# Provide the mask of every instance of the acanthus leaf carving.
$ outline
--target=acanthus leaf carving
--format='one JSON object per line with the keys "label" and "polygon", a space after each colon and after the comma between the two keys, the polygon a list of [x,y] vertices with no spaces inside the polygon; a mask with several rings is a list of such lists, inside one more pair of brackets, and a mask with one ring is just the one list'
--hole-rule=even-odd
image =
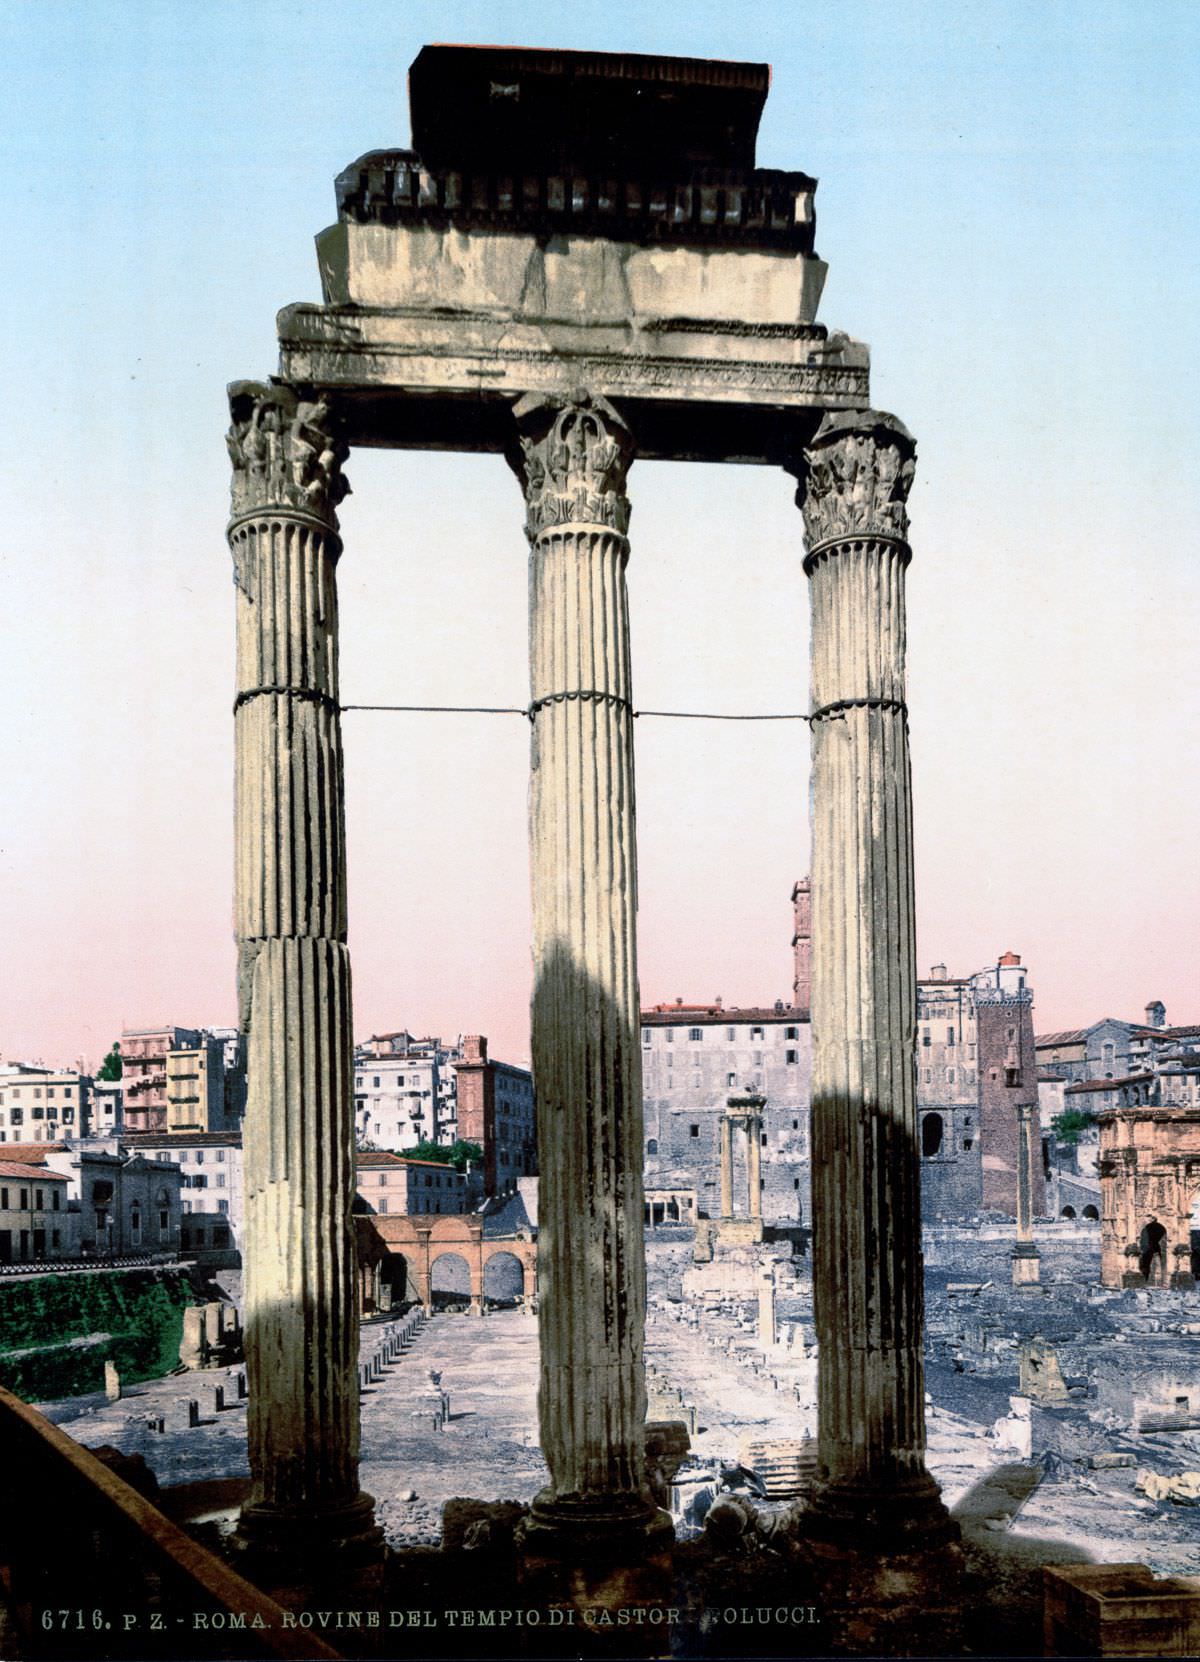
{"label": "acanthus leaf carving", "polygon": [[633,455],[632,437],[618,413],[604,399],[579,393],[563,401],[532,396],[519,401],[514,410],[519,436],[519,452],[510,459],[524,487],[527,509],[527,532],[531,539],[557,525],[589,523],[609,527],[623,536],[629,528],[630,508],[625,486]]}
{"label": "acanthus leaf carving", "polygon": [[296,509],[325,521],[337,531],[336,507],[351,490],[342,469],[350,450],[340,436],[330,404],[323,396],[305,398],[284,383],[238,382],[229,387],[231,424],[226,440],[232,465],[231,510],[233,517],[270,508]]}
{"label": "acanthus leaf carving", "polygon": [[804,514],[806,547],[810,550],[840,538],[888,537],[907,541],[908,529],[907,500],[915,472],[915,441],[905,427],[892,416],[871,410],[826,415],[804,454],[797,500]]}

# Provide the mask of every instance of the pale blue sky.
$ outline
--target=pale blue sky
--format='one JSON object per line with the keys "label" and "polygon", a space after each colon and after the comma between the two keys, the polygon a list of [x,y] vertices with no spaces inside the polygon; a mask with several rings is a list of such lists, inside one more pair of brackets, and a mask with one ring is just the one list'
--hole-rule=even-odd
{"label": "pale blue sky", "polygon": [[[5,790],[0,798],[0,1055],[98,1056],[124,1021],[217,1021],[231,1017],[230,870],[232,595],[223,532],[227,501],[224,383],[274,368],[274,312],[319,292],[311,237],[333,218],[333,176],[364,150],[407,142],[406,65],[430,39],[749,57],[774,65],[758,157],[819,177],[817,247],[831,267],[821,318],[872,345],[874,402],[899,414],[919,439],[910,596],[910,670],[922,966],[941,958],[962,974],[1011,947],[1029,960],[1043,1028],[1138,1012],[1154,996],[1179,1020],[1200,1018],[1196,732],[1200,728],[1197,355],[1196,91],[1200,8],[1186,0],[1035,4],[547,5],[540,4],[2,2],[3,292],[10,419],[3,460]],[[522,1052],[528,973],[524,807],[527,734],[522,724],[347,716],[351,921],[359,1032],[395,1025],[490,1032],[504,1053]],[[642,724],[638,734],[643,996],[769,1000],[790,990],[788,889],[808,862],[804,731]],[[354,455],[342,577],[345,699],[523,701],[524,539],[515,487],[498,459]],[[637,701],[650,707],[804,708],[807,682],[806,601],[790,481],[766,470],[636,466],[631,585]]]}

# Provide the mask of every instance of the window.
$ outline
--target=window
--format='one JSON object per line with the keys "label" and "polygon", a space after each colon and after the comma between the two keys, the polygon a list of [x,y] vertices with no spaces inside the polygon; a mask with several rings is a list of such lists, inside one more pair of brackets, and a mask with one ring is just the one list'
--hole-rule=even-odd
{"label": "window", "polygon": [[44,1190],[38,1187],[35,1191],[35,1210],[40,1211],[44,1210]]}
{"label": "window", "polygon": [[222,1148],[216,1151],[216,1159],[218,1163],[224,1163],[225,1159],[225,1152]]}
{"label": "window", "polygon": [[962,1139],[962,1145],[963,1151],[970,1151],[973,1146],[973,1139],[969,1137]]}
{"label": "window", "polygon": [[943,1137],[943,1125],[942,1116],[936,1112],[925,1115],[922,1121],[922,1153],[925,1158],[935,1157],[941,1149]]}
{"label": "window", "polygon": [[922,1047],[930,1047],[932,1042],[930,1031],[927,1027],[922,1030]]}
{"label": "window", "polygon": [[726,1030],[726,1034],[727,1042],[732,1043],[736,1041],[737,1033],[737,1029],[730,1025]]}
{"label": "window", "polygon": [[673,1043],[674,1039],[674,1028],[667,1028],[665,1031],[665,1039],[667,1043]]}
{"label": "window", "polygon": [[216,1174],[215,1182],[217,1187],[224,1188],[226,1184],[226,1178],[224,1173]]}
{"label": "window", "polygon": [[64,1097],[68,1099],[72,1098],[73,1094],[73,1089],[70,1087],[64,1087]]}
{"label": "window", "polygon": [[53,1210],[57,1211],[61,1210],[62,1192],[57,1186],[53,1192]]}
{"label": "window", "polygon": [[61,1243],[61,1232],[57,1229],[53,1229],[51,1235],[51,1245],[54,1250],[59,1250]]}
{"label": "window", "polygon": [[799,1118],[793,1118],[792,1123],[792,1130],[799,1130]]}
{"label": "window", "polygon": [[767,1136],[766,1132],[762,1132],[760,1138],[761,1146],[766,1147],[767,1145]]}
{"label": "window", "polygon": [[388,1213],[388,1200],[386,1196],[382,1196],[379,1200],[378,1210],[381,1215]]}
{"label": "window", "polygon": [[204,1163],[204,1154],[203,1150],[198,1150],[195,1152],[194,1159],[196,1164],[200,1165]]}
{"label": "window", "polygon": [[955,1069],[950,1067],[947,1071],[947,1082],[951,1084],[955,1083]]}
{"label": "window", "polygon": [[750,1038],[752,1043],[756,1040],[762,1042],[764,1031],[761,1026],[752,1026],[750,1032]]}
{"label": "window", "polygon": [[798,1063],[798,1052],[794,1049],[788,1049],[785,1054],[785,1062],[790,1065]]}
{"label": "window", "polygon": [[1005,1085],[1009,1088],[1017,1088],[1020,1084],[1020,1069],[1009,1067],[1005,1069]]}
{"label": "window", "polygon": [[649,1029],[642,1028],[641,1033],[641,1042],[643,1046],[649,1046],[651,1043],[651,1033]]}
{"label": "window", "polygon": [[947,1044],[952,1047],[955,1043],[955,1030],[952,1024],[948,1028]]}
{"label": "window", "polygon": [[703,1029],[696,1027],[688,1029],[688,1035],[689,1041],[696,1042],[702,1041],[703,1037]]}
{"label": "window", "polygon": [[648,1155],[657,1155],[658,1151],[658,1141],[654,1137],[647,1140],[646,1151]]}
{"label": "window", "polygon": [[12,1108],[10,1116],[10,1121],[13,1126],[21,1125],[23,1121],[23,1110],[20,1108]]}
{"label": "window", "polygon": [[373,1089],[379,1089],[381,1085],[381,1080],[379,1076],[373,1076]]}
{"label": "window", "polygon": [[382,1186],[386,1184],[387,1178],[386,1173],[380,1172],[377,1179],[378,1184]]}
{"label": "window", "polygon": [[228,1202],[224,1200],[219,1200],[217,1204],[217,1210],[220,1215],[228,1215]]}
{"label": "window", "polygon": [[28,1210],[28,1190],[23,1187],[20,1191],[19,1210]]}
{"label": "window", "polygon": [[55,1088],[51,1087],[47,1087],[46,1094],[47,1099],[51,1099],[55,1097]]}
{"label": "window", "polygon": [[726,1081],[727,1087],[734,1087],[736,1084],[736,1074],[732,1072],[726,1074]]}
{"label": "window", "polygon": [[169,1210],[165,1208],[160,1208],[158,1215],[159,1223],[159,1234],[160,1240],[166,1240],[169,1234]]}
{"label": "window", "polygon": [[693,1139],[698,1139],[700,1132],[699,1124],[694,1123],[689,1125],[689,1136]]}
{"label": "window", "polygon": [[140,1244],[141,1238],[141,1214],[138,1208],[134,1207],[131,1213],[131,1240],[134,1245]]}
{"label": "window", "polygon": [[799,1190],[800,1184],[799,1178],[793,1178],[793,1190]]}
{"label": "window", "polygon": [[0,1188],[0,1210],[9,1210],[9,1190],[6,1188]]}
{"label": "window", "polygon": [[785,1033],[784,1035],[786,1040],[798,1040],[798,1028],[793,1026],[785,1027]]}

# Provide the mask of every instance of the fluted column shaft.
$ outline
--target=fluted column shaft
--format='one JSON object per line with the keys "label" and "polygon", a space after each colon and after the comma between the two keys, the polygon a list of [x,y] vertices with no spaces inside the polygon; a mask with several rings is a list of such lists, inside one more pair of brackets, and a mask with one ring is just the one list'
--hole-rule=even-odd
{"label": "fluted column shaft", "polygon": [[636,944],[636,859],[630,657],[625,568],[628,553],[625,478],[633,454],[627,429],[610,405],[585,398],[560,404],[530,398],[515,408],[521,450],[512,457],[525,491],[529,543],[532,758],[530,817],[534,976],[532,1038],[540,1169],[538,1283],[541,1358],[539,1420],[550,1480],[534,1510],[548,1528],[580,1519],[653,1517],[644,1475],[645,1394],[643,1359],[645,1293],[641,1070]]}
{"label": "fluted column shaft", "polygon": [[762,1212],[761,1152],[761,1118],[751,1117],[746,1120],[747,1152],[748,1215],[753,1220],[761,1220]]}
{"label": "fluted column shaft", "polygon": [[1032,1242],[1033,1125],[1033,1105],[1022,1104],[1017,1107],[1018,1121],[1017,1212],[1017,1241]]}
{"label": "fluted column shaft", "polygon": [[340,550],[335,507],[347,489],[340,469],[346,451],[332,436],[329,409],[280,386],[238,382],[231,388],[233,504],[229,533],[237,588],[235,915],[239,954],[239,1018],[248,1039],[247,1101],[244,1125],[245,1238],[243,1247],[249,1455],[253,1485],[240,1528],[246,1543],[286,1551],[371,1539],[370,1504],[358,1491],[358,1407],[351,1003],[344,882],[343,770],[338,705],[335,564]]}
{"label": "fluted column shaft", "polygon": [[733,1215],[733,1122],[726,1116],[721,1119],[719,1128],[721,1217],[730,1219]]}
{"label": "fluted column shaft", "polygon": [[870,411],[825,419],[806,454],[799,501],[804,510],[812,620],[812,941],[814,1304],[819,1347],[819,1449],[823,1483],[819,1503],[829,1513],[868,1520],[877,1507],[893,1515],[934,1502],[936,1490],[924,1469],[923,1283],[916,1134],[914,1057],[916,997],[911,809],[905,690],[904,573],[910,557],[905,504],[913,468],[914,441],[895,419]]}

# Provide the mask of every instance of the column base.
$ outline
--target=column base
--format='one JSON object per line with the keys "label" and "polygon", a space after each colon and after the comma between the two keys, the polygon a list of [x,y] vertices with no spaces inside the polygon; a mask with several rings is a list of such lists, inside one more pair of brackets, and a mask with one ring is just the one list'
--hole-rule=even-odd
{"label": "column base", "polygon": [[587,1564],[594,1561],[630,1563],[667,1553],[675,1543],[674,1528],[670,1515],[648,1499],[636,1495],[573,1499],[553,1496],[544,1490],[534,1501],[518,1532],[517,1545],[524,1558]]}
{"label": "column base", "polygon": [[847,1480],[827,1480],[816,1487],[800,1519],[799,1532],[805,1539],[839,1545],[867,1545],[875,1552],[923,1550],[959,1539],[959,1530],[942,1501],[939,1487],[926,1471],[911,1478],[875,1483]]}
{"label": "column base", "polygon": [[382,1564],[386,1550],[383,1531],[375,1522],[373,1497],[361,1491],[354,1499],[341,1505],[309,1509],[282,1508],[263,1503],[249,1503],[243,1506],[233,1538],[234,1549],[247,1566],[273,1578],[319,1580]]}

